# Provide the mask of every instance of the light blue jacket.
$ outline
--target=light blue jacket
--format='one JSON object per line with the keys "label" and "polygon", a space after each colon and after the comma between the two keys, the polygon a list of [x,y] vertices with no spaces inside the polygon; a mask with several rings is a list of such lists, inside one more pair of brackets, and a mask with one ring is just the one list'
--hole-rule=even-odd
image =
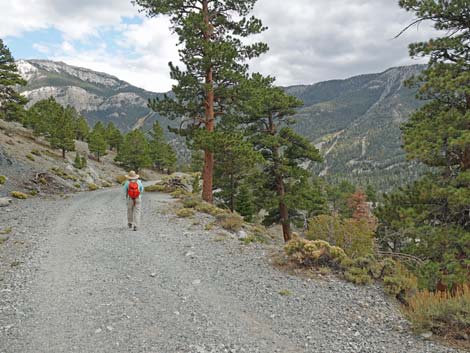
{"label": "light blue jacket", "polygon": [[[137,181],[139,188],[140,194],[142,195],[144,191],[144,188],[142,183],[141,180],[137,180]],[[124,189],[126,197],[127,199],[128,195],[128,192],[129,180],[127,180],[124,185]]]}

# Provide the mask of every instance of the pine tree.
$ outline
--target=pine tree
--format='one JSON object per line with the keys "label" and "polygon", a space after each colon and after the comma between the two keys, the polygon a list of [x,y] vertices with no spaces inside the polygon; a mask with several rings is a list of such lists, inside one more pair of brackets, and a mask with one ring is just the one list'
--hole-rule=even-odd
{"label": "pine tree", "polygon": [[32,106],[25,115],[24,123],[26,127],[31,127],[36,134],[45,136],[47,140],[51,143],[51,147],[63,150],[62,151],[62,157],[65,158],[65,153],[68,151],[75,151],[75,144],[74,140],[75,136],[76,117],[73,110],[70,107],[64,108],[52,97],[51,98],[39,101]]}
{"label": "pine tree", "polygon": [[65,153],[68,151],[74,151],[75,149],[75,123],[73,112],[71,109],[65,108],[65,109],[57,103],[56,103],[59,107],[57,108],[58,114],[52,117],[51,123],[49,127],[48,138],[53,148],[57,148],[62,150],[62,157],[65,158]]}
{"label": "pine tree", "polygon": [[296,211],[296,206],[299,202],[297,195],[301,194],[298,189],[303,179],[309,177],[310,173],[300,165],[321,161],[321,157],[318,150],[303,137],[296,133],[289,127],[293,122],[291,118],[296,108],[301,106],[302,102],[295,98],[286,94],[282,89],[273,86],[274,79],[256,74],[251,79],[246,81],[242,91],[246,96],[243,112],[244,116],[242,121],[247,127],[256,150],[261,152],[265,161],[264,172],[264,187],[268,192],[266,201],[276,205],[276,212],[273,208],[266,220],[268,223],[277,219],[282,224],[284,240],[289,241],[292,237],[290,215]]}
{"label": "pine tree", "polygon": [[175,169],[174,168],[177,160],[176,154],[171,146],[166,142],[163,130],[158,122],[155,122],[150,132],[149,145],[150,153],[150,157],[154,165],[158,170],[162,171],[166,168],[169,172]]}
{"label": "pine tree", "polygon": [[77,151],[76,154],[73,165],[74,165],[74,167],[78,169],[82,169],[86,167],[87,165],[86,158],[81,156],[80,155]]}
{"label": "pine tree", "polygon": [[233,212],[235,209],[236,199],[240,186],[247,177],[249,177],[256,165],[262,163],[262,157],[260,153],[254,150],[253,144],[245,138],[241,132],[234,132],[218,131],[208,136],[204,133],[194,138],[194,145],[204,150],[213,151],[215,155],[214,186],[220,190],[217,195],[218,199],[228,208]]}
{"label": "pine tree", "polygon": [[27,112],[24,122],[25,126],[33,129],[34,133],[38,135],[50,136],[50,132],[54,127],[54,119],[62,113],[63,108],[57,103],[53,97],[36,102]]}
{"label": "pine tree", "polygon": [[[162,100],[155,99],[150,102],[150,108],[170,118],[184,118],[188,130],[203,128],[210,134],[216,130],[216,121],[230,115],[236,110],[237,92],[240,83],[245,77],[248,68],[245,61],[266,52],[268,47],[263,43],[243,44],[242,39],[261,32],[265,29],[259,20],[253,17],[247,18],[257,0],[134,0],[151,17],[162,15],[169,15],[174,29],[182,46],[180,50],[180,59],[187,69],[184,71],[170,63],[171,77],[179,83],[173,87],[174,100],[167,96]],[[205,153],[203,175],[203,199],[208,202],[212,202],[214,159],[214,153],[206,149]]]}
{"label": "pine tree", "polygon": [[107,144],[105,136],[106,132],[104,127],[101,122],[97,122],[93,128],[91,132],[88,137],[88,147],[90,152],[94,154],[99,162],[101,156],[105,155],[107,146]]}
{"label": "pine tree", "polygon": [[75,138],[80,141],[85,141],[87,138],[90,131],[90,129],[87,120],[82,116],[78,116],[78,118],[76,121],[75,127],[75,131],[76,135]]}
{"label": "pine tree", "polygon": [[121,146],[115,159],[116,161],[126,168],[138,171],[142,168],[152,166],[152,161],[150,155],[150,151],[149,144],[144,134],[141,130],[134,130],[125,135],[123,143]]}
{"label": "pine tree", "polygon": [[470,268],[468,262],[470,255],[470,196],[470,49],[468,41],[470,30],[468,23],[468,1],[400,0],[400,6],[416,15],[419,21],[433,20],[435,29],[446,32],[444,36],[427,41],[410,45],[410,55],[415,56],[429,56],[429,66],[422,74],[409,82],[419,87],[418,97],[427,101],[425,105],[413,114],[408,122],[403,127],[403,135],[404,147],[410,159],[414,159],[432,167],[435,173],[414,184],[386,197],[384,205],[377,211],[380,221],[378,237],[382,246],[386,249],[410,253],[424,260],[424,264],[419,271],[421,284],[431,289],[446,287],[452,288],[467,282],[470,277]]}
{"label": "pine tree", "polygon": [[114,123],[110,122],[107,126],[105,131],[105,135],[107,143],[110,149],[111,150],[115,149],[118,150],[123,141],[123,137],[120,131],[114,124]]}
{"label": "pine tree", "polygon": [[235,209],[240,215],[244,217],[245,221],[252,222],[254,214],[255,214],[256,210],[253,193],[247,185],[242,185],[239,187],[239,191],[236,196]]}
{"label": "pine tree", "polygon": [[22,79],[19,73],[13,57],[8,47],[4,43],[2,39],[0,39],[0,119],[11,121],[23,121],[25,114],[24,106],[28,100],[15,91],[15,85],[26,85],[26,81]]}

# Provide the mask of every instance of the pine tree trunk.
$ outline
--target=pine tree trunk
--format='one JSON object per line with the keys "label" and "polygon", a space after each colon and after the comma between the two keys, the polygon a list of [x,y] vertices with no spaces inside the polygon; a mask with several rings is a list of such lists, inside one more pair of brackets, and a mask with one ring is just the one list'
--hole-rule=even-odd
{"label": "pine tree trunk", "polygon": [[280,200],[279,206],[280,214],[284,240],[285,242],[289,242],[292,238],[292,234],[288,213],[288,209],[284,202]]}
{"label": "pine tree trunk", "polygon": [[[214,154],[210,151],[206,149],[204,152],[203,184],[202,197],[204,201],[211,203],[213,202],[213,181],[214,159]],[[206,73],[206,78],[205,82],[208,88],[205,105],[205,124],[206,130],[210,133],[214,132],[215,128],[214,111],[214,99],[213,76],[213,69],[211,66]],[[204,39],[209,42],[212,35],[212,30],[209,21],[209,17],[208,0],[203,0],[203,10],[204,20],[207,28],[204,34]]]}
{"label": "pine tree trunk", "polygon": [[66,157],[65,152],[66,154],[66,150],[64,149],[62,149],[62,158],[65,159]]}
{"label": "pine tree trunk", "polygon": [[279,148],[275,146],[273,152],[274,158],[275,170],[276,176],[275,174],[276,189],[280,200],[279,203],[279,212],[280,220],[282,227],[284,239],[286,243],[292,239],[292,234],[287,206],[284,201],[285,195],[285,191],[284,182],[281,174],[280,173],[280,167],[279,162],[280,158],[279,153]]}
{"label": "pine tree trunk", "polygon": [[230,208],[231,212],[234,212],[235,206],[235,185],[233,175],[233,173],[231,173],[230,176]]}

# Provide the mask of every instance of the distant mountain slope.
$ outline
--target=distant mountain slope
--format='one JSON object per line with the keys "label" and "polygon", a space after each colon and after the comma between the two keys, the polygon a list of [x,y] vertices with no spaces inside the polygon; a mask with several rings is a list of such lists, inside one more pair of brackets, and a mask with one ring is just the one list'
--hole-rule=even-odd
{"label": "distant mountain slope", "polygon": [[416,178],[423,169],[406,161],[404,152],[401,147],[400,127],[422,103],[414,98],[417,91],[404,87],[404,82],[412,76],[418,74],[425,68],[421,65],[391,68],[381,74],[371,74],[354,77],[346,80],[338,80],[319,83],[311,86],[297,86],[285,88],[288,92],[303,100],[305,105],[296,116],[296,130],[310,139],[321,149],[325,158],[325,163],[313,169],[321,175],[331,178],[346,178],[362,184],[371,183],[384,190]]}
{"label": "distant mountain slope", "polygon": [[[54,96],[60,103],[65,105],[70,104],[78,110],[93,124],[97,121],[107,122],[112,121],[123,131],[133,129],[137,122],[150,126],[157,118],[165,126],[169,124],[168,120],[160,117],[149,110],[147,106],[147,98],[159,95],[131,85],[111,75],[68,65],[64,63],[44,60],[21,60],[17,62],[19,70],[28,83],[22,93],[31,100],[31,104],[39,100]],[[141,120],[145,117],[145,121]]]}
{"label": "distant mountain slope", "polygon": [[[423,70],[424,66],[416,65],[389,69],[382,73],[362,75],[343,80],[335,80],[309,85],[292,86],[285,88],[287,92],[303,100],[304,105],[295,116],[297,122],[295,129],[316,144],[322,151],[325,157],[325,164],[313,167],[315,172],[331,179],[346,178],[361,184],[371,183],[384,190],[415,178],[422,169],[406,161],[400,139],[400,125],[407,120],[411,112],[422,104],[414,98],[415,91],[404,87],[404,81]],[[159,93],[149,92],[129,84],[113,76],[82,68],[70,66],[65,63],[41,60],[20,60],[18,64],[19,70],[28,82],[22,93],[31,100],[30,104],[53,95],[62,105],[70,104],[76,108],[93,124],[97,121],[107,122],[112,121],[124,132],[136,127],[149,128],[156,119],[164,126],[177,126],[178,123],[159,116],[147,108],[147,98],[163,95]],[[174,140],[182,158],[187,158],[187,152],[180,141]]]}

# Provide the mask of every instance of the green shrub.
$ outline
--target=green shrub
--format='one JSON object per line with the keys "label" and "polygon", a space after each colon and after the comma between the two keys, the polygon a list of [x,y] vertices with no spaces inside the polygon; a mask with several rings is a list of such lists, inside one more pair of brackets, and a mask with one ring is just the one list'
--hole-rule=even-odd
{"label": "green shrub", "polygon": [[27,194],[17,191],[12,191],[10,195],[15,198],[20,199],[27,199],[29,196]]}
{"label": "green shrub", "polygon": [[107,188],[112,187],[112,183],[107,181],[103,181],[101,184],[102,187]]}
{"label": "green shrub", "polygon": [[178,217],[182,218],[186,218],[194,216],[195,212],[194,209],[187,208],[183,208],[179,210],[178,209],[177,213],[176,213]]}
{"label": "green shrub", "polygon": [[204,227],[204,228],[206,231],[210,231],[214,229],[215,225],[215,222],[213,222],[206,224]]}
{"label": "green shrub", "polygon": [[200,173],[195,173],[194,178],[192,184],[192,193],[197,195],[201,192],[201,188],[200,184],[201,178]]}
{"label": "green shrub", "polygon": [[38,191],[36,190],[32,190],[28,193],[32,196],[36,196],[38,193]]}
{"label": "green shrub", "polygon": [[29,155],[26,155],[26,158],[32,161],[35,161],[34,155],[33,157],[31,154],[27,154]]}
{"label": "green shrub", "polygon": [[31,152],[31,154],[36,156],[41,157],[42,155],[40,151],[36,149],[33,149]]}
{"label": "green shrub", "polygon": [[343,219],[338,216],[320,215],[309,220],[308,230],[305,237],[310,240],[324,240],[343,249],[347,255],[354,258],[366,256],[374,252],[374,232],[366,221],[351,219]]}
{"label": "green shrub", "polygon": [[217,216],[217,221],[219,225],[223,228],[227,230],[236,232],[240,231],[243,225],[243,220],[240,215],[234,214],[223,214]]}
{"label": "green shrub", "polygon": [[409,297],[415,293],[417,288],[417,278],[402,264],[390,258],[387,258],[379,261],[374,255],[370,254],[366,256],[357,258],[350,258],[341,248],[331,245],[327,242],[322,240],[308,240],[301,238],[295,238],[285,246],[285,251],[290,259],[303,266],[317,267],[326,266],[335,270],[344,277],[345,280],[357,284],[369,284],[376,280],[382,282],[386,292],[394,296],[402,302],[406,303]]}
{"label": "green shrub", "polygon": [[189,196],[190,194],[189,192],[180,188],[179,188],[169,194],[174,198],[182,198],[186,196]]}
{"label": "green shrub", "polygon": [[367,269],[356,267],[350,267],[352,268],[347,268],[345,272],[344,273],[344,277],[346,280],[355,284],[363,285],[372,283],[373,280],[369,273]]}
{"label": "green shrub", "polygon": [[7,179],[7,177],[2,175],[0,175],[0,185],[4,185],[6,183]]}
{"label": "green shrub", "polygon": [[73,166],[78,169],[82,169],[86,167],[87,165],[87,161],[86,157],[82,157],[77,151],[76,154],[74,161]]}
{"label": "green shrub", "polygon": [[80,189],[81,188],[81,184],[77,182],[77,183],[74,184],[74,187]]}
{"label": "green shrub", "polygon": [[385,264],[382,272],[384,288],[388,294],[396,296],[406,301],[417,291],[418,283],[417,279],[405,266],[398,262],[391,259],[389,259]]}
{"label": "green shrub", "polygon": [[407,316],[413,324],[416,329],[420,331],[430,331],[437,335],[461,339],[470,335],[470,285],[467,284],[462,286],[454,292],[431,292],[427,290],[421,291],[411,298],[405,312]]}
{"label": "green shrub", "polygon": [[327,241],[317,240],[314,241],[301,238],[295,238],[285,245],[284,249],[290,259],[302,265],[309,266],[328,266],[334,268],[340,268],[342,260],[348,257],[341,248],[330,245]]}
{"label": "green shrub", "polygon": [[282,289],[284,290],[280,290],[279,293],[282,296],[292,296],[293,294],[290,290],[286,289]]}
{"label": "green shrub", "polygon": [[43,177],[41,177],[38,181],[40,184],[45,185],[48,183],[47,179]]}
{"label": "green shrub", "polygon": [[88,188],[90,191],[94,191],[98,189],[99,189],[98,185],[97,185],[93,183],[88,183]]}
{"label": "green shrub", "polygon": [[164,192],[166,189],[167,188],[163,185],[159,184],[155,184],[155,185],[146,186],[144,189],[144,191],[149,192]]}
{"label": "green shrub", "polygon": [[199,198],[195,197],[186,197],[188,198],[184,198],[182,202],[183,202],[183,207],[188,208],[194,208],[201,203],[201,200]]}
{"label": "green shrub", "polygon": [[248,245],[252,243],[267,243],[267,241],[265,237],[257,235],[252,234],[250,235],[249,235],[245,238],[240,240],[246,245]]}

